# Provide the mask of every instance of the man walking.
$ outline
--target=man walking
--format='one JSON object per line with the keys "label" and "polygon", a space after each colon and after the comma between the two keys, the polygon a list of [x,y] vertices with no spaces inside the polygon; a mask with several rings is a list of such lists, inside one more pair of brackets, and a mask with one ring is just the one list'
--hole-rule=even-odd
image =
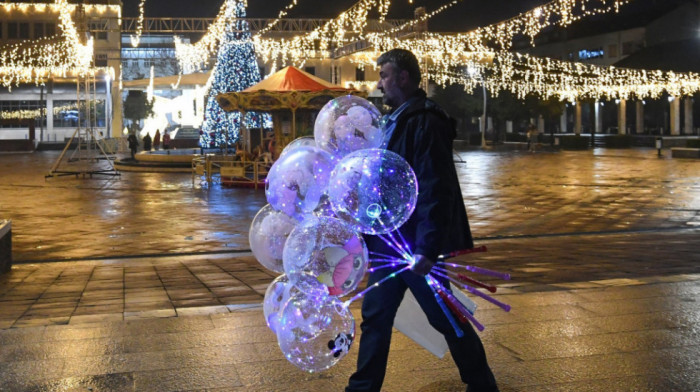
{"label": "man walking", "polygon": [[[436,300],[424,276],[430,272],[440,254],[474,247],[452,156],[452,145],[456,134],[453,120],[419,88],[421,77],[418,61],[411,51],[395,49],[381,55],[377,61],[380,71],[380,78],[377,86],[383,93],[383,102],[394,110],[385,123],[385,147],[405,158],[415,172],[419,186],[418,200],[414,213],[399,230],[411,246],[415,261],[412,271],[403,272],[368,292],[363,301],[362,310],[361,338],[358,356],[357,370],[350,378],[346,392],[368,391],[380,392],[385,375],[394,318],[406,290],[410,289],[434,328],[444,335],[463,382],[467,383],[469,392],[498,392],[495,379],[487,363],[483,345],[471,325],[459,323],[464,336],[459,338]],[[365,236],[369,251],[399,256],[378,237]],[[370,273],[368,287],[397,270],[390,268],[382,268]]]}

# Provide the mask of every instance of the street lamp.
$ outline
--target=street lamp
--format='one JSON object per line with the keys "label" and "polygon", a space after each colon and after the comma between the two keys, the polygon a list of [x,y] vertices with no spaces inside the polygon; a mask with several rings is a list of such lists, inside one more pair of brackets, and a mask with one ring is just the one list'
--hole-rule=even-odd
{"label": "street lamp", "polygon": [[485,138],[487,115],[487,93],[484,79],[476,68],[470,66],[467,71],[470,77],[474,80],[481,83],[483,91],[483,113],[480,120],[481,146],[482,148],[486,147],[486,142]]}

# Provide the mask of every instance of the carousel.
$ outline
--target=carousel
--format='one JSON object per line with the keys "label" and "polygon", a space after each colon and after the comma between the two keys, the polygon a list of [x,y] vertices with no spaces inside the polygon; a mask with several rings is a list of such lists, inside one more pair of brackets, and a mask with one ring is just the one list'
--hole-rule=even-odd
{"label": "carousel", "polygon": [[305,136],[313,136],[313,129],[317,113],[330,100],[343,95],[366,95],[366,93],[353,89],[349,89],[334,85],[322,79],[291,66],[275,73],[259,83],[240,92],[231,92],[219,94],[216,98],[223,110],[228,112],[239,111],[242,119],[249,112],[267,112],[272,116],[273,129],[249,129],[242,125],[240,132],[241,137],[235,157],[217,154],[206,155],[193,161],[193,175],[206,176],[207,181],[211,182],[212,173],[219,172],[222,185],[263,187],[267,172],[284,147],[294,139]]}

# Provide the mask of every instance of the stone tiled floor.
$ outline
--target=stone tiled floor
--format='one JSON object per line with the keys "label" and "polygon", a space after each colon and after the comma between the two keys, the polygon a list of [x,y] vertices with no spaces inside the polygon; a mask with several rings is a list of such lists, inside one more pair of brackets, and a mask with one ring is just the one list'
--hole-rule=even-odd
{"label": "stone tiled floor", "polygon": [[[51,152],[28,155],[0,155],[0,216],[12,219],[16,263],[11,272],[0,276],[0,391],[304,391],[341,390],[355,363],[356,349],[328,372],[308,375],[285,360],[272,333],[265,327],[259,303],[274,274],[263,269],[247,251],[247,227],[264,200],[262,191],[193,187],[189,175],[125,173],[121,179],[42,179],[55,157]],[[458,166],[471,223],[478,243],[489,246],[489,252],[459,260],[512,274],[511,282],[482,279],[499,285],[498,299],[513,306],[509,314],[478,298],[477,318],[487,327],[481,336],[502,391],[700,391],[698,354],[700,273],[700,173],[697,161],[655,158],[655,150],[596,150],[592,152],[528,153],[461,152],[467,162]],[[384,391],[448,392],[465,390],[450,359],[433,357],[402,334],[395,333]],[[359,323],[358,302],[351,307]]]}

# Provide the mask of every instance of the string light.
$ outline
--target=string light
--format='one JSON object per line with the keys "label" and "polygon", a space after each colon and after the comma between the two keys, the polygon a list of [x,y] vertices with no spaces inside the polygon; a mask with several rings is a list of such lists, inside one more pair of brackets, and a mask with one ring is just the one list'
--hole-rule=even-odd
{"label": "string light", "polygon": [[[0,111],[0,119],[33,119],[43,117],[46,111],[46,108],[37,108],[39,109],[27,110]],[[59,115],[63,112],[70,110],[78,110],[86,108],[90,103],[81,102],[80,107],[77,103],[73,103],[59,106],[53,106],[53,115],[55,116]]]}
{"label": "string light", "polygon": [[[56,76],[65,77],[69,75],[86,76],[94,76],[105,72],[110,73],[106,68],[98,68],[92,67],[93,55],[93,41],[90,37],[83,45],[70,15],[76,11],[77,5],[68,4],[66,0],[56,0],[55,4],[2,3],[2,11],[6,13],[27,11],[58,13],[59,25],[61,32],[58,36],[25,41],[0,47],[0,77],[3,86],[9,89],[22,83],[33,83],[37,85],[45,82],[48,78]],[[90,12],[96,12],[101,14],[108,11],[115,13],[121,18],[121,7],[114,5],[85,5],[85,11]]]}
{"label": "string light", "polygon": [[[381,52],[394,48],[403,48],[411,51],[428,65],[426,75],[440,84],[459,83],[472,90],[480,80],[495,94],[506,88],[521,97],[534,92],[544,97],[558,96],[563,99],[578,97],[615,97],[626,98],[632,95],[655,97],[666,91],[672,94],[691,94],[696,91],[696,75],[690,74],[649,72],[654,76],[652,82],[644,83],[645,72],[572,63],[509,53],[514,37],[525,34],[534,45],[534,37],[547,27],[554,25],[567,26],[586,17],[612,12],[619,12],[621,7],[633,0],[556,0],[504,21],[460,34],[423,33],[420,38],[404,38],[398,36],[400,32],[428,19],[459,2],[455,0],[413,21],[379,33],[365,33],[369,11],[376,8],[382,19],[388,13],[390,0],[362,0],[336,18],[306,34],[289,39],[263,38],[261,33],[253,37],[256,53],[264,63],[273,63],[273,70],[278,62],[295,64],[300,67],[308,58],[331,58],[333,49],[364,39],[372,49],[346,56],[350,61],[360,66],[375,65],[375,59]],[[176,52],[183,69],[198,70],[206,64],[211,56],[211,42],[220,41],[218,29],[212,29],[203,40],[194,45],[176,45]],[[475,75],[468,77],[454,69],[475,69]],[[492,51],[491,46],[501,48],[498,52]],[[295,6],[295,1],[285,9]],[[357,82],[347,82],[352,84],[363,85]]]}
{"label": "string light", "polygon": [[293,0],[292,3],[288,4],[284,9],[280,11],[277,18],[275,19],[265,27],[258,32],[257,35],[261,36],[269,31],[276,25],[287,15],[288,11],[292,9],[293,7],[297,5],[297,0]]}
{"label": "string light", "polygon": [[688,96],[700,91],[700,73],[680,73],[655,70],[640,70],[575,63],[502,51],[495,53],[495,58],[493,64],[474,64],[477,76],[468,75],[464,72],[450,71],[435,67],[428,70],[428,76],[440,84],[462,84],[468,89],[473,89],[477,83],[484,83],[487,89],[494,94],[504,90],[510,91],[520,99],[532,93],[544,98],[556,97],[562,100],[574,101],[581,98],[603,99],[658,98],[665,92],[672,96]]}
{"label": "string light", "polygon": [[137,20],[136,35],[130,35],[131,45],[135,48],[139,46],[141,36],[143,32],[144,14],[144,8],[145,0],[141,0],[139,4],[139,9],[138,7],[139,15]]}

